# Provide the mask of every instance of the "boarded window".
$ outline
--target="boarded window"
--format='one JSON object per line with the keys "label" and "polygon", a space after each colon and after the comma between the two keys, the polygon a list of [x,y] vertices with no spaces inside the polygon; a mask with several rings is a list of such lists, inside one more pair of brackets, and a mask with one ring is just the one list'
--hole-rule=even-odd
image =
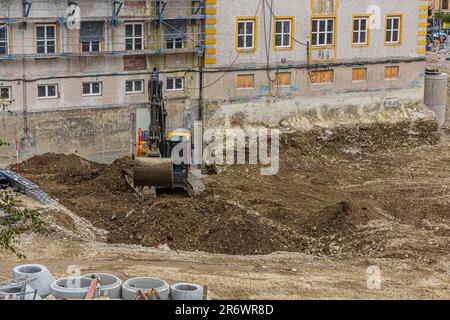
{"label": "boarded window", "polygon": [[398,79],[399,77],[399,67],[397,66],[388,66],[386,67],[385,68],[385,79]]}
{"label": "boarded window", "polygon": [[240,88],[254,88],[254,75],[238,75],[237,80],[237,87]]}
{"label": "boarded window", "polygon": [[365,68],[354,68],[352,71],[352,81],[366,81],[367,79],[367,69]]}
{"label": "boarded window", "polygon": [[291,82],[291,73],[287,72],[283,72],[281,73],[277,73],[276,75],[275,82],[277,86],[290,86]]}
{"label": "boarded window", "polygon": [[322,70],[320,71],[311,71],[311,76],[310,76],[312,84],[313,83],[333,83],[334,75],[334,70]]}

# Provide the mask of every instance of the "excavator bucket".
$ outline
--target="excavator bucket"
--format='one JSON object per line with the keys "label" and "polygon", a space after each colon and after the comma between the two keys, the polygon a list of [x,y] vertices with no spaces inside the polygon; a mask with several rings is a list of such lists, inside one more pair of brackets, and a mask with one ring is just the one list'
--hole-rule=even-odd
{"label": "excavator bucket", "polygon": [[173,177],[173,163],[171,159],[159,158],[138,158],[135,160],[136,164],[133,168],[133,184],[136,186],[142,187],[169,188],[173,188],[174,184]]}

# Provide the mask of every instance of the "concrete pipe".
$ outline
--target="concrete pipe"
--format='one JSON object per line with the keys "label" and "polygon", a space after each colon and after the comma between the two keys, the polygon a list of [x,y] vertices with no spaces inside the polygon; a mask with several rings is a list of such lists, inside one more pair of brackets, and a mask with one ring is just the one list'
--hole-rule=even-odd
{"label": "concrete pipe", "polygon": [[32,288],[38,290],[39,295],[44,298],[50,294],[50,285],[54,282],[55,278],[45,266],[38,264],[29,264],[25,265],[21,265],[14,267],[12,272],[14,280],[23,279],[31,280],[27,282]]}
{"label": "concrete pipe", "polygon": [[178,283],[170,286],[170,292],[172,301],[173,300],[203,300],[203,287],[199,285],[191,283]]}
{"label": "concrete pipe", "polygon": [[[135,300],[138,291],[140,290],[145,293],[150,291],[154,289],[158,292],[162,300],[168,300],[169,298],[170,288],[168,283],[163,280],[155,278],[143,277],[129,279],[123,283],[122,290],[122,300]],[[151,300],[156,300],[156,296],[152,294]]]}
{"label": "concrete pipe", "polygon": [[36,289],[33,289],[30,285],[26,285],[24,293],[24,288],[22,284],[17,284],[15,285],[6,286],[1,288],[0,289],[0,300],[41,300],[41,298],[37,292],[36,293]]}
{"label": "concrete pipe", "polygon": [[122,280],[116,276],[111,274],[105,273],[97,273],[93,274],[88,274],[81,276],[92,279],[96,275],[99,279],[100,285],[98,288],[98,297],[108,297],[111,299],[121,299],[122,291]]}
{"label": "concrete pipe", "polygon": [[[51,288],[51,293],[56,299],[65,300],[84,300],[92,280],[91,278],[83,277],[72,277],[68,278],[62,278],[57,280],[52,283]],[[94,293],[94,298],[98,296],[98,289]]]}
{"label": "concrete pipe", "polygon": [[440,127],[444,125],[446,118],[447,103],[448,85],[448,74],[442,73],[435,71],[437,72],[427,72],[425,76],[425,104],[435,113]]}

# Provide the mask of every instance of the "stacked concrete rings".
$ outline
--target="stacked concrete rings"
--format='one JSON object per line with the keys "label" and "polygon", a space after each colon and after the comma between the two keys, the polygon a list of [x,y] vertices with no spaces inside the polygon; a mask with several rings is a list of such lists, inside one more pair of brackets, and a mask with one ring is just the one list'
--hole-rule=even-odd
{"label": "stacked concrete rings", "polygon": [[99,297],[108,297],[111,299],[121,299],[122,293],[122,280],[116,276],[111,274],[105,273],[95,273],[91,274],[88,274],[81,276],[92,279],[96,275],[99,279],[100,286],[97,289]]}
{"label": "stacked concrete rings", "polygon": [[17,280],[27,279],[30,286],[34,289],[38,291],[39,296],[44,298],[50,294],[50,287],[55,279],[48,269],[44,266],[39,264],[29,264],[17,266],[13,268],[13,278]]}
{"label": "stacked concrete rings", "polygon": [[[122,288],[122,300],[136,300],[137,292],[140,290],[145,293],[150,292],[153,288],[157,291],[160,296],[161,300],[168,300],[169,298],[170,289],[169,284],[165,281],[157,278],[141,277],[130,279],[123,283]],[[156,300],[156,296],[154,293],[151,297],[151,300]]]}
{"label": "stacked concrete rings", "polygon": [[[69,278],[62,278],[57,280],[52,283],[51,288],[51,293],[56,299],[61,300],[81,300],[85,299],[88,290],[93,279],[86,277],[71,277]],[[94,298],[98,296],[98,289],[94,293]]]}

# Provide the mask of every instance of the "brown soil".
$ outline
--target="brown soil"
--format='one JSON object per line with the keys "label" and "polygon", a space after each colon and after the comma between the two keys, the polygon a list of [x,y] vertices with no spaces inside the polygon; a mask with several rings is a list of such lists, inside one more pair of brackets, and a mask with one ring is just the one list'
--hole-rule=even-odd
{"label": "brown soil", "polygon": [[[141,204],[123,180],[121,170],[130,166],[130,159],[121,159],[110,165],[96,164],[72,155],[67,156],[51,154],[35,157],[22,165],[23,174],[40,185],[47,192],[77,214],[88,219],[96,226],[110,231],[108,241],[112,243],[139,244],[150,246],[166,243],[173,249],[232,254],[264,254],[279,251],[288,251],[332,255],[345,254],[374,256],[396,254],[387,250],[389,238],[397,232],[391,227],[373,227],[373,222],[388,215],[395,222],[403,221],[409,225],[419,225],[423,219],[437,219],[448,212],[448,207],[431,202],[419,207],[416,202],[429,191],[401,181],[413,175],[402,172],[414,153],[429,149],[438,142],[435,124],[427,122],[353,128],[320,129],[305,133],[282,136],[280,171],[276,176],[260,176],[258,167],[236,166],[208,179],[207,191],[193,200],[179,194],[163,194],[155,201]],[[411,148],[417,148],[411,155]]]}

